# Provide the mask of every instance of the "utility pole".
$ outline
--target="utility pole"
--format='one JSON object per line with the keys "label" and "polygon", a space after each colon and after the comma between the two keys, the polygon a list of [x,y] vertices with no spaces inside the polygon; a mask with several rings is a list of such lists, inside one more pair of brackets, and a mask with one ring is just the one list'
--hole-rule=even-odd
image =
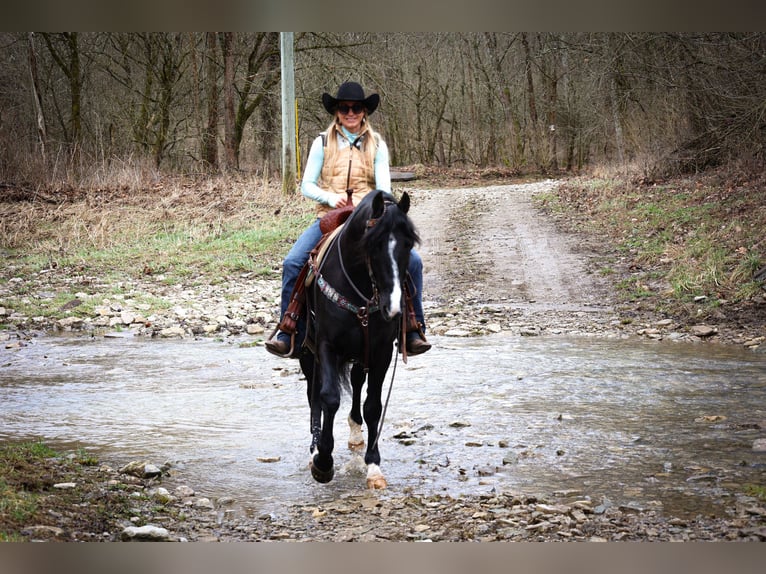
{"label": "utility pole", "polygon": [[295,191],[296,181],[296,141],[295,100],[293,32],[281,32],[280,37],[281,63],[281,103],[282,125],[282,194],[290,194]]}

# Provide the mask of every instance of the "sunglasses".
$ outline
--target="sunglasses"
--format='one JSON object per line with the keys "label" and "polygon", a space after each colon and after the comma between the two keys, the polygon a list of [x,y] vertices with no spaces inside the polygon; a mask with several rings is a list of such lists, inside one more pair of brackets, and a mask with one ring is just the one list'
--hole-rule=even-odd
{"label": "sunglasses", "polygon": [[347,114],[351,111],[356,114],[360,113],[364,110],[364,106],[360,103],[355,103],[351,105],[345,104],[339,104],[337,110],[342,114]]}

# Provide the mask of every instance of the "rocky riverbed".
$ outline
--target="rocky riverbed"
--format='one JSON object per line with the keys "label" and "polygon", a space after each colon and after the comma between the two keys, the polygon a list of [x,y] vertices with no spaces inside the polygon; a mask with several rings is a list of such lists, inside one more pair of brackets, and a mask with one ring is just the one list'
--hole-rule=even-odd
{"label": "rocky riverbed", "polygon": [[179,481],[180,474],[172,466],[136,461],[118,468],[103,464],[74,468],[70,457],[48,466],[47,485],[37,485],[47,493],[41,505],[45,513],[38,515],[38,521],[18,528],[25,540],[90,541],[451,541],[761,541],[766,539],[766,506],[754,497],[740,496],[727,517],[700,516],[683,518],[592,501],[585,493],[564,491],[553,493],[547,499],[510,493],[501,493],[471,496],[389,496],[381,492],[351,494],[320,504],[289,506],[279,512],[260,515],[242,513],[233,498],[206,498],[204,488],[197,490]]}

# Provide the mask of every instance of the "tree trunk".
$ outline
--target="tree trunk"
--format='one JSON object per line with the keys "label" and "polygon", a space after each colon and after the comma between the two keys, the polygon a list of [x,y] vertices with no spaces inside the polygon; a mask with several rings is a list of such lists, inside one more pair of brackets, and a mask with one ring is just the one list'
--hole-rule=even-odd
{"label": "tree trunk", "polygon": [[234,56],[233,52],[234,32],[225,32],[219,34],[224,64],[224,80],[223,89],[224,111],[224,160],[225,170],[238,170],[238,146],[236,130],[234,96],[235,85],[234,80]]}
{"label": "tree trunk", "polygon": [[218,164],[217,135],[219,118],[219,94],[216,59],[216,50],[217,46],[215,33],[206,31],[205,36],[206,43],[205,56],[205,82],[207,106],[207,120],[202,136],[202,157],[204,162],[212,168],[218,170]]}
{"label": "tree trunk", "polygon": [[503,114],[505,127],[507,131],[507,135],[510,154],[510,161],[511,167],[516,168],[521,167],[522,161],[521,152],[522,148],[519,139],[513,105],[512,95],[510,86],[504,80],[507,76],[503,67],[503,59],[515,41],[515,38],[511,40],[510,45],[501,53],[498,44],[496,34],[485,33],[485,37],[489,45],[493,63],[495,79],[498,83],[498,87],[501,101],[503,105]]}
{"label": "tree trunk", "polygon": [[44,114],[40,92],[37,64],[37,59],[34,41],[34,33],[30,32],[28,35],[30,72],[31,78],[31,85],[36,114],[36,120],[38,136],[40,144],[41,155],[44,162],[46,159],[46,153],[47,133]]}
{"label": "tree trunk", "polygon": [[557,116],[558,94],[558,70],[557,61],[559,50],[554,37],[553,42],[554,46],[549,46],[550,60],[550,65],[547,70],[548,78],[548,115],[547,113],[548,125],[547,129],[548,135],[548,148],[549,152],[548,165],[554,172],[558,170],[557,147]]}
{"label": "tree trunk", "polygon": [[[70,117],[68,123],[69,129],[66,138],[75,153],[81,142],[81,117],[82,113],[81,106],[82,79],[80,65],[80,58],[77,32],[66,32],[58,34],[43,33],[43,37],[52,57],[67,79],[69,84],[70,96]],[[65,55],[61,53],[54,43],[56,37],[60,38],[64,43],[66,51]]]}
{"label": "tree trunk", "polygon": [[[280,70],[281,66],[279,33],[271,32],[267,33],[259,33],[248,56],[247,70],[244,85],[238,91],[239,99],[235,119],[235,150],[238,158],[246,124],[257,108],[261,108],[261,117],[265,120],[263,140],[268,140],[263,144],[274,148],[274,141],[281,141],[271,135],[275,133],[275,124],[273,114],[278,113],[274,109],[276,102],[272,103],[271,90],[281,79]],[[256,79],[260,79],[260,83],[256,83]]]}
{"label": "tree trunk", "polygon": [[527,86],[527,94],[531,129],[529,130],[530,136],[531,148],[534,164],[540,168],[538,133],[538,117],[534,85],[532,71],[532,63],[531,52],[528,39],[528,34],[525,32],[521,34],[522,45],[524,50],[525,62],[525,71]]}

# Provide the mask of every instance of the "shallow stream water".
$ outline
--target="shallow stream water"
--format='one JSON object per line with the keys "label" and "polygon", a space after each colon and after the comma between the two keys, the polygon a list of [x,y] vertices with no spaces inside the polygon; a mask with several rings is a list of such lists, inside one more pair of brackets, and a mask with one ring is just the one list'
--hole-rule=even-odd
{"label": "shallow stream water", "polygon": [[[432,337],[433,351],[397,364],[380,447],[389,488],[385,495],[444,493],[454,495],[499,491],[571,498],[591,497],[595,505],[655,509],[678,515],[719,514],[747,484],[764,484],[766,455],[753,452],[753,441],[766,434],[766,355],[734,348],[702,344],[571,337],[517,337],[499,335],[477,338]],[[261,347],[242,345],[250,339],[148,340],[126,335],[118,337],[42,336],[20,350],[0,350],[0,441],[42,439],[58,448],[84,448],[109,461],[146,460],[158,465],[172,460],[178,479],[210,497],[230,496],[255,514],[276,511],[285,504],[315,502],[365,490],[358,457],[345,448],[350,397],[345,397],[336,421],[336,479],[328,485],[315,484],[307,469],[309,438],[305,384],[296,362],[274,358]]]}

